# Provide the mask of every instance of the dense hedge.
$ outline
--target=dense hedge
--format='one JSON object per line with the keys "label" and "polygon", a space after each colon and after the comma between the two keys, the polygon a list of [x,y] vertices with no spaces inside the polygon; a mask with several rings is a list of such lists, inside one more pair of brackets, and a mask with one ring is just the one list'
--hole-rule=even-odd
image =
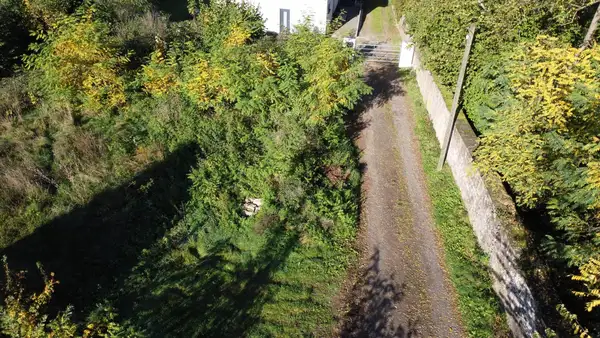
{"label": "dense hedge", "polygon": [[493,114],[502,104],[508,86],[506,78],[505,63],[509,55],[522,41],[533,41],[538,34],[550,34],[559,36],[562,41],[575,43],[581,39],[585,31],[581,28],[578,19],[584,11],[577,11],[583,1],[516,1],[512,0],[494,1],[444,1],[430,0],[417,2],[410,0],[398,0],[396,5],[410,27],[410,33],[422,52],[426,66],[437,76],[440,84],[453,90],[464,48],[464,41],[467,28],[471,22],[477,23],[476,42],[473,47],[465,90],[464,105],[465,110],[479,132],[484,132],[493,121]]}

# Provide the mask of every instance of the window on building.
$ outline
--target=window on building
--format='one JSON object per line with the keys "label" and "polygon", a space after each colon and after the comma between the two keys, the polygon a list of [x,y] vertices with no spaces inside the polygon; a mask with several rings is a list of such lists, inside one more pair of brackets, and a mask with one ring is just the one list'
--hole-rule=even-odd
{"label": "window on building", "polygon": [[290,10],[288,9],[280,9],[280,33],[291,30],[290,29]]}

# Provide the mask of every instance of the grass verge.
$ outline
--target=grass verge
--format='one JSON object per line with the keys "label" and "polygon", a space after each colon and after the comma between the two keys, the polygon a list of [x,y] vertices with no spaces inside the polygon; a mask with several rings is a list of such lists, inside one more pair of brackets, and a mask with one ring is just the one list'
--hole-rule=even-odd
{"label": "grass verge", "polygon": [[501,337],[510,336],[502,307],[492,288],[492,282],[489,274],[487,258],[478,245],[461,198],[460,192],[453,179],[452,173],[447,166],[440,172],[436,169],[440,148],[430,121],[415,79],[413,75],[405,75],[404,81],[415,120],[415,131],[418,136],[423,165],[431,198],[436,226],[444,247],[445,258],[451,280],[458,294],[459,308],[468,336],[473,337]]}

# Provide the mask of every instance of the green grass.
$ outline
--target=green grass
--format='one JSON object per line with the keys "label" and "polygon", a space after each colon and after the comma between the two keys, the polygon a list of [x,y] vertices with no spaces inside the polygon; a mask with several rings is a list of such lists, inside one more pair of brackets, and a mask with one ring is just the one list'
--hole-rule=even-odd
{"label": "green grass", "polygon": [[414,76],[405,76],[406,89],[413,109],[416,125],[416,133],[418,137],[422,156],[423,165],[432,202],[436,225],[444,246],[445,257],[451,280],[457,290],[459,309],[467,332],[470,337],[500,337],[509,336],[509,332],[501,305],[492,288],[492,282],[489,274],[487,258],[478,245],[461,198],[459,189],[455,184],[449,167],[445,166],[441,172],[436,169],[440,148],[426,110]]}
{"label": "green grass", "polygon": [[384,7],[378,7],[367,13],[363,29],[364,33],[376,38],[387,38],[392,44],[399,44],[401,40],[399,33],[397,29],[393,10],[391,6]]}
{"label": "green grass", "polygon": [[[198,333],[206,337],[226,336],[271,337],[330,336],[336,323],[333,301],[345,277],[345,270],[356,255],[351,246],[356,231],[353,224],[339,225],[345,228],[343,234],[333,235],[316,229],[290,230],[282,223],[273,219],[269,210],[243,222],[240,226],[210,226],[200,230],[195,239],[174,250],[172,244],[177,242],[182,233],[188,233],[193,220],[183,221],[152,249],[146,252],[143,260],[134,270],[126,285],[126,294],[119,295],[120,299],[135,298],[133,322],[139,327],[146,327],[151,337],[166,337],[171,336],[190,337]],[[268,219],[274,221],[266,230],[257,225]],[[187,213],[194,214],[193,207]]]}
{"label": "green grass", "polygon": [[370,28],[372,32],[382,36],[385,32],[385,23],[384,18],[385,14],[385,10],[383,7],[379,7],[375,9],[370,13],[369,14],[370,18],[368,19],[370,24]]}

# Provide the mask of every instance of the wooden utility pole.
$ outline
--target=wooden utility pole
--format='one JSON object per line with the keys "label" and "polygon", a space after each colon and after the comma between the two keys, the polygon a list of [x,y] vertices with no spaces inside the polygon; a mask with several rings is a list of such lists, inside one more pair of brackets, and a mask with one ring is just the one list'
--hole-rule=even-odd
{"label": "wooden utility pole", "polygon": [[442,147],[437,169],[441,170],[446,159],[452,135],[458,113],[458,105],[462,90],[463,83],[468,62],[476,26],[474,23],[469,26],[466,44],[455,91],[447,129],[445,134],[443,146]]}

